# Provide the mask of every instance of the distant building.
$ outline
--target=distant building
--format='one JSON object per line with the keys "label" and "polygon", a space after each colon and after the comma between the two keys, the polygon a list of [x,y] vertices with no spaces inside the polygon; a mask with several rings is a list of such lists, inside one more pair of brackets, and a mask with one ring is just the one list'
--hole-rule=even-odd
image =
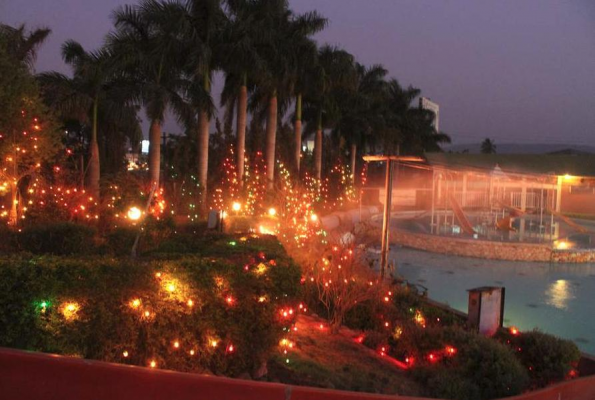
{"label": "distant building", "polygon": [[422,109],[428,110],[434,113],[435,117],[434,120],[433,125],[437,132],[439,132],[439,105],[428,98],[424,97],[420,97],[419,102],[419,108]]}

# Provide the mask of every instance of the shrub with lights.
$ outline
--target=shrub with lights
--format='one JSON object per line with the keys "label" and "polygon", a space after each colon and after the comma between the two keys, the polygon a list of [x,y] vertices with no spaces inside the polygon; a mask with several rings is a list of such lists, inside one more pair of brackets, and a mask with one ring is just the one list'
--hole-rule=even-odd
{"label": "shrub with lights", "polygon": [[[299,309],[297,299],[299,288],[300,270],[287,257],[279,245],[269,244],[270,254],[259,251],[260,239],[246,238],[243,252],[236,252],[237,263],[212,255],[175,257],[177,260],[136,262],[103,258],[81,260],[49,257],[33,258],[24,257],[1,261],[0,270],[0,322],[0,346],[12,347],[71,355],[109,361],[184,371],[211,372],[234,376],[244,372],[255,373],[278,345],[285,331],[290,330]],[[242,238],[228,238],[226,242],[212,247],[239,248],[231,243]]]}

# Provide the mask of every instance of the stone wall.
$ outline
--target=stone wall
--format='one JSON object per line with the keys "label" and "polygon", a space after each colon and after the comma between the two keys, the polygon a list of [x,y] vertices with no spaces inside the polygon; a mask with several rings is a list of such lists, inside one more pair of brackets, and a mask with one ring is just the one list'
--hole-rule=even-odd
{"label": "stone wall", "polygon": [[536,261],[549,262],[552,258],[552,251],[550,247],[544,245],[523,243],[513,243],[463,239],[451,237],[413,233],[406,231],[393,229],[391,232],[391,242],[395,243],[408,247],[437,253],[488,259],[519,261]]}
{"label": "stone wall", "polygon": [[390,242],[413,248],[437,253],[497,260],[522,261],[551,262],[562,263],[578,263],[595,262],[595,249],[582,249],[554,250],[549,246],[544,244],[518,243],[463,239],[451,237],[412,233],[407,231],[392,229]]}

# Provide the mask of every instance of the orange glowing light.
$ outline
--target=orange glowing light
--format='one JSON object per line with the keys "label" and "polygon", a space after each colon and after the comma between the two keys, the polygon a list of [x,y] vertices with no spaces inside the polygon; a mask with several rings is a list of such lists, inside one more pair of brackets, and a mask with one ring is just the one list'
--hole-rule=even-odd
{"label": "orange glowing light", "polygon": [[150,363],[150,367],[152,368],[156,368],[157,364],[155,360],[152,360]]}
{"label": "orange glowing light", "polygon": [[509,328],[509,331],[511,335],[516,336],[520,334],[520,332],[517,327],[516,329],[516,327],[513,327],[515,326]]}
{"label": "orange glowing light", "polygon": [[123,351],[122,355],[123,355],[124,358],[127,358],[129,355],[128,351]]}
{"label": "orange glowing light", "polygon": [[142,211],[138,208],[136,207],[132,207],[128,210],[127,214],[128,218],[133,221],[136,221],[140,219],[142,215]]}
{"label": "orange glowing light", "polygon": [[135,299],[133,299],[130,303],[130,307],[136,309],[141,306],[141,300],[137,298]]}

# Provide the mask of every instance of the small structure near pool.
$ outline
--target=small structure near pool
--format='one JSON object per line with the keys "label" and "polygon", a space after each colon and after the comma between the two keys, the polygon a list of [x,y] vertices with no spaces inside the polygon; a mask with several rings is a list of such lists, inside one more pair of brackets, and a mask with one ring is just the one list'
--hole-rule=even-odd
{"label": "small structure near pool", "polygon": [[[595,262],[595,172],[595,155],[516,155],[431,153],[426,155],[425,165],[400,163],[393,191],[393,216],[392,241],[407,246],[435,252],[494,259],[565,262]],[[385,199],[381,189],[377,189],[379,200]]]}

